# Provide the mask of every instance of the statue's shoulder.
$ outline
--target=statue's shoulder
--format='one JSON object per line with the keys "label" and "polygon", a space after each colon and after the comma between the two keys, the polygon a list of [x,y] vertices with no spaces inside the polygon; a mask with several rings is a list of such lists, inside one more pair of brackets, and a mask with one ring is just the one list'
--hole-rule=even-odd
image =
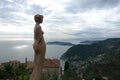
{"label": "statue's shoulder", "polygon": [[41,29],[41,26],[39,25],[35,25],[34,29],[37,29],[35,30],[40,29]]}
{"label": "statue's shoulder", "polygon": [[38,24],[37,26],[35,26],[34,31],[36,34],[40,34],[38,33],[42,32],[42,30],[40,26]]}

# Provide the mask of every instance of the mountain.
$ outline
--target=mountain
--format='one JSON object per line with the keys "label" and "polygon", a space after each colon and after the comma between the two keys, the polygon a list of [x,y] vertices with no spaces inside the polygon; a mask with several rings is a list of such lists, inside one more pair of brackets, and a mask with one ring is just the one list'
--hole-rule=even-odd
{"label": "mountain", "polygon": [[61,57],[61,59],[72,59],[76,60],[74,59],[79,60],[77,59],[83,60],[88,59],[90,57],[94,57],[101,54],[120,54],[120,38],[112,38],[108,39],[101,41],[96,42],[92,44],[88,44],[90,45],[86,44],[87,45],[84,44],[85,45],[81,44],[75,45],[68,49]]}
{"label": "mountain", "polygon": [[53,41],[55,42],[47,42],[47,45],[55,45],[68,46],[73,46],[74,44],[67,42]]}
{"label": "mountain", "polygon": [[[120,71],[120,38],[110,38],[105,40],[100,41],[90,44],[83,44],[85,45],[81,44],[75,45],[68,49],[61,57],[61,59],[69,61],[70,65],[72,66],[71,68],[78,76],[79,74],[78,78],[82,72],[83,78],[85,78],[85,80],[93,80],[93,78],[97,78],[94,80],[120,80],[119,73],[120,73],[119,69]],[[103,79],[97,79],[99,78],[105,78]]]}

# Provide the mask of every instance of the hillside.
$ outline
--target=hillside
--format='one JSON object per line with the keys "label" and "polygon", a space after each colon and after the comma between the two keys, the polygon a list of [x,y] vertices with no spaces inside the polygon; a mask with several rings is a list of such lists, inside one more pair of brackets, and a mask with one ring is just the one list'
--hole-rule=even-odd
{"label": "hillside", "polygon": [[71,46],[75,45],[69,42],[65,42],[55,41],[53,42],[47,42],[47,45],[56,45],[67,46]]}
{"label": "hillside", "polygon": [[[76,72],[76,73],[78,76],[79,79],[81,72],[83,76],[83,78],[84,78],[88,80],[94,80],[92,79],[96,77],[96,80],[120,80],[119,74],[120,72],[120,38],[111,38],[109,39],[108,39],[101,41],[90,44],[82,45],[81,44],[77,45],[74,46],[68,49],[61,57],[61,59],[68,60],[71,65],[71,67],[69,67],[73,70],[72,71]],[[103,77],[108,79],[99,79],[97,78],[102,78]]]}
{"label": "hillside", "polygon": [[87,45],[83,44],[85,45],[79,44],[74,46],[68,49],[61,57],[61,59],[75,59],[73,60],[77,59],[78,61],[78,59],[83,60],[88,59],[90,57],[94,57],[101,54],[120,54],[120,38],[111,38],[109,39],[108,39],[101,41],[91,44],[85,44]]}

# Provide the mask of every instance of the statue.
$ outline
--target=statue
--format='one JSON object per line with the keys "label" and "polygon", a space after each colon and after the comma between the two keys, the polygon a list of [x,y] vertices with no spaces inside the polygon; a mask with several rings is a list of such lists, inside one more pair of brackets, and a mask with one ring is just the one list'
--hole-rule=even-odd
{"label": "statue", "polygon": [[46,47],[45,41],[43,35],[44,34],[40,25],[41,22],[42,24],[43,20],[43,16],[38,14],[34,16],[34,19],[36,23],[35,25],[34,32],[34,42],[33,46],[34,52],[34,68],[32,74],[30,78],[30,80],[41,80],[42,69],[43,67],[45,57]]}

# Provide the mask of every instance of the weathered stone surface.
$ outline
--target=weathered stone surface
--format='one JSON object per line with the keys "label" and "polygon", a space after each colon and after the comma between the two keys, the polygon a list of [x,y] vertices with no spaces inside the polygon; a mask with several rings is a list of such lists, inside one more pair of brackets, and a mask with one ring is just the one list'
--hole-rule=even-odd
{"label": "weathered stone surface", "polygon": [[30,80],[41,80],[41,75],[44,61],[45,57],[46,47],[45,41],[43,36],[43,32],[41,27],[40,24],[41,23],[43,22],[43,16],[38,14],[34,16],[34,19],[36,23],[35,25],[34,32],[34,42],[33,46],[34,52],[34,67]]}

